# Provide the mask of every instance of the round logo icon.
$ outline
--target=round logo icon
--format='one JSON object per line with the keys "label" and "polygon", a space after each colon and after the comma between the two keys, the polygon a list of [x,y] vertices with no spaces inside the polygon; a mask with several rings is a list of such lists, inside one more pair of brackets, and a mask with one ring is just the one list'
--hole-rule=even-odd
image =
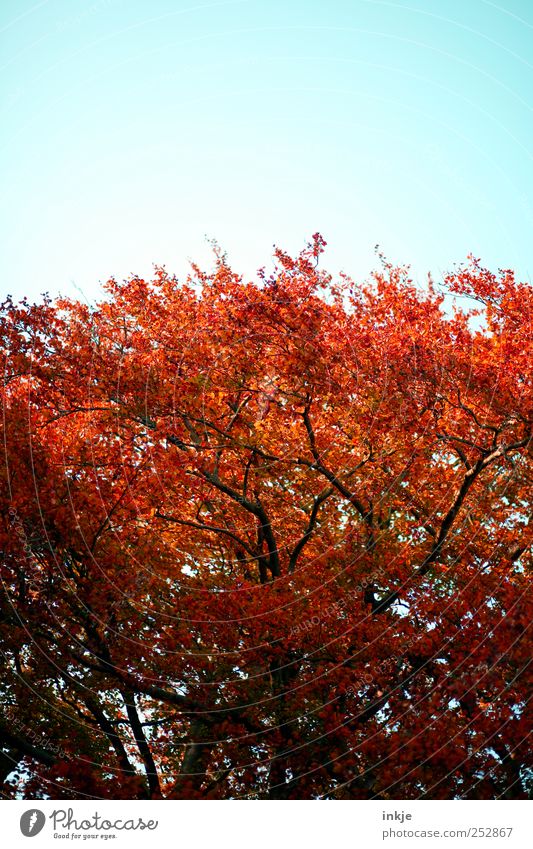
{"label": "round logo icon", "polygon": [[27,837],[32,837],[36,835],[41,831],[45,824],[46,820],[45,814],[40,809],[31,809],[24,812],[20,819],[20,829],[23,835]]}

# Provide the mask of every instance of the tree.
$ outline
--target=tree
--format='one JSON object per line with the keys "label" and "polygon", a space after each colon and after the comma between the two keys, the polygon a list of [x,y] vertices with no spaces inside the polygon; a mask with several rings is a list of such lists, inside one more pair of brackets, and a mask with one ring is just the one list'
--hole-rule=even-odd
{"label": "tree", "polygon": [[0,328],[4,352],[1,564],[2,588],[0,635],[3,658],[0,735],[5,796],[64,798],[524,798],[531,769],[528,742],[528,571],[531,565],[532,290],[506,270],[494,275],[474,260],[443,280],[461,308],[452,307],[434,285],[417,289],[406,270],[386,263],[365,286],[343,276],[337,283],[319,267],[324,244],[319,234],[296,259],[277,249],[274,273],[245,284],[219,252],[212,274],[194,267],[185,284],[157,268],[153,280],[109,281],[106,299],[94,309],[74,300],[4,303]]}

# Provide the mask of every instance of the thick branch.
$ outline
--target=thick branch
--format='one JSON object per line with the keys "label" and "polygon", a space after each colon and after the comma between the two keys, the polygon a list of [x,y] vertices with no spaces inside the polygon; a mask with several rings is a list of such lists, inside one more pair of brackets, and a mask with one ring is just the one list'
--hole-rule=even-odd
{"label": "thick branch", "polygon": [[356,495],[347,488],[339,478],[322,463],[321,455],[316,446],[316,439],[309,415],[309,409],[305,408],[303,415],[304,424],[308,434],[311,451],[315,462],[312,466],[318,470],[357,510],[362,518],[368,523],[371,519],[370,513]]}
{"label": "thick branch", "polygon": [[[529,435],[523,439],[507,446],[503,445],[478,462],[467,471],[454,500],[443,519],[438,535],[429,553],[421,565],[416,571],[414,577],[424,576],[428,572],[430,567],[438,558],[455,519],[471,487],[481,472],[496,460],[511,451],[524,447],[530,442],[531,436]],[[378,614],[387,610],[399,598],[400,590],[395,590],[387,595],[383,600],[372,600],[373,613]]]}
{"label": "thick branch", "polygon": [[288,573],[293,573],[296,566],[297,560],[301,552],[311,536],[316,524],[319,509],[321,505],[333,492],[333,487],[330,487],[314,498],[313,505],[308,524],[304,534],[291,552],[289,562]]}
{"label": "thick branch", "polygon": [[140,755],[143,761],[151,795],[161,795],[161,790],[159,780],[155,763],[136,709],[134,694],[130,690],[129,692],[123,692],[124,701],[128,717]]}
{"label": "thick branch", "polygon": [[155,516],[166,521],[201,530],[217,534],[221,534],[227,536],[236,542],[253,557],[255,557],[254,551],[243,539],[233,532],[223,527],[213,526],[203,523],[180,519],[157,511]]}
{"label": "thick branch", "polygon": [[90,697],[85,699],[85,703],[93,715],[99,726],[106,735],[117,756],[118,761],[122,770],[127,774],[135,774],[135,770],[130,761],[121,739],[114,727],[94,698]]}

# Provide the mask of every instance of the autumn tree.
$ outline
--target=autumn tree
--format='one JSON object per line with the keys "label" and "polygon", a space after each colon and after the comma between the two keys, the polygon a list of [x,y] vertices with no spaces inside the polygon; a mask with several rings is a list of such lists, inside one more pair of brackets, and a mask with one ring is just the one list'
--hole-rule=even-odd
{"label": "autumn tree", "polygon": [[153,280],[108,281],[106,298],[94,308],[77,301],[4,302],[0,327],[4,359],[2,440],[0,645],[2,653],[0,764],[5,796],[68,798],[525,798],[531,768],[528,743],[528,575],[531,565],[532,290],[507,270],[493,274],[473,260],[437,285],[415,286],[406,270],[387,263],[363,286],[344,276],[335,282],[320,266],[324,242],[318,234],[296,259],[277,249],[274,270],[246,283],[218,252],[212,274],[194,267],[184,283],[157,268]]}

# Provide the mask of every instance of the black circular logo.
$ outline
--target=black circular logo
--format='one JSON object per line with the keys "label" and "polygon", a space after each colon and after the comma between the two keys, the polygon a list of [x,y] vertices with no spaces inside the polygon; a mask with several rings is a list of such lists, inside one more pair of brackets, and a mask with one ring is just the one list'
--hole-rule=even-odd
{"label": "black circular logo", "polygon": [[44,826],[46,819],[45,815],[40,809],[31,809],[24,812],[20,819],[20,828],[23,835],[27,837],[32,837],[38,834]]}

